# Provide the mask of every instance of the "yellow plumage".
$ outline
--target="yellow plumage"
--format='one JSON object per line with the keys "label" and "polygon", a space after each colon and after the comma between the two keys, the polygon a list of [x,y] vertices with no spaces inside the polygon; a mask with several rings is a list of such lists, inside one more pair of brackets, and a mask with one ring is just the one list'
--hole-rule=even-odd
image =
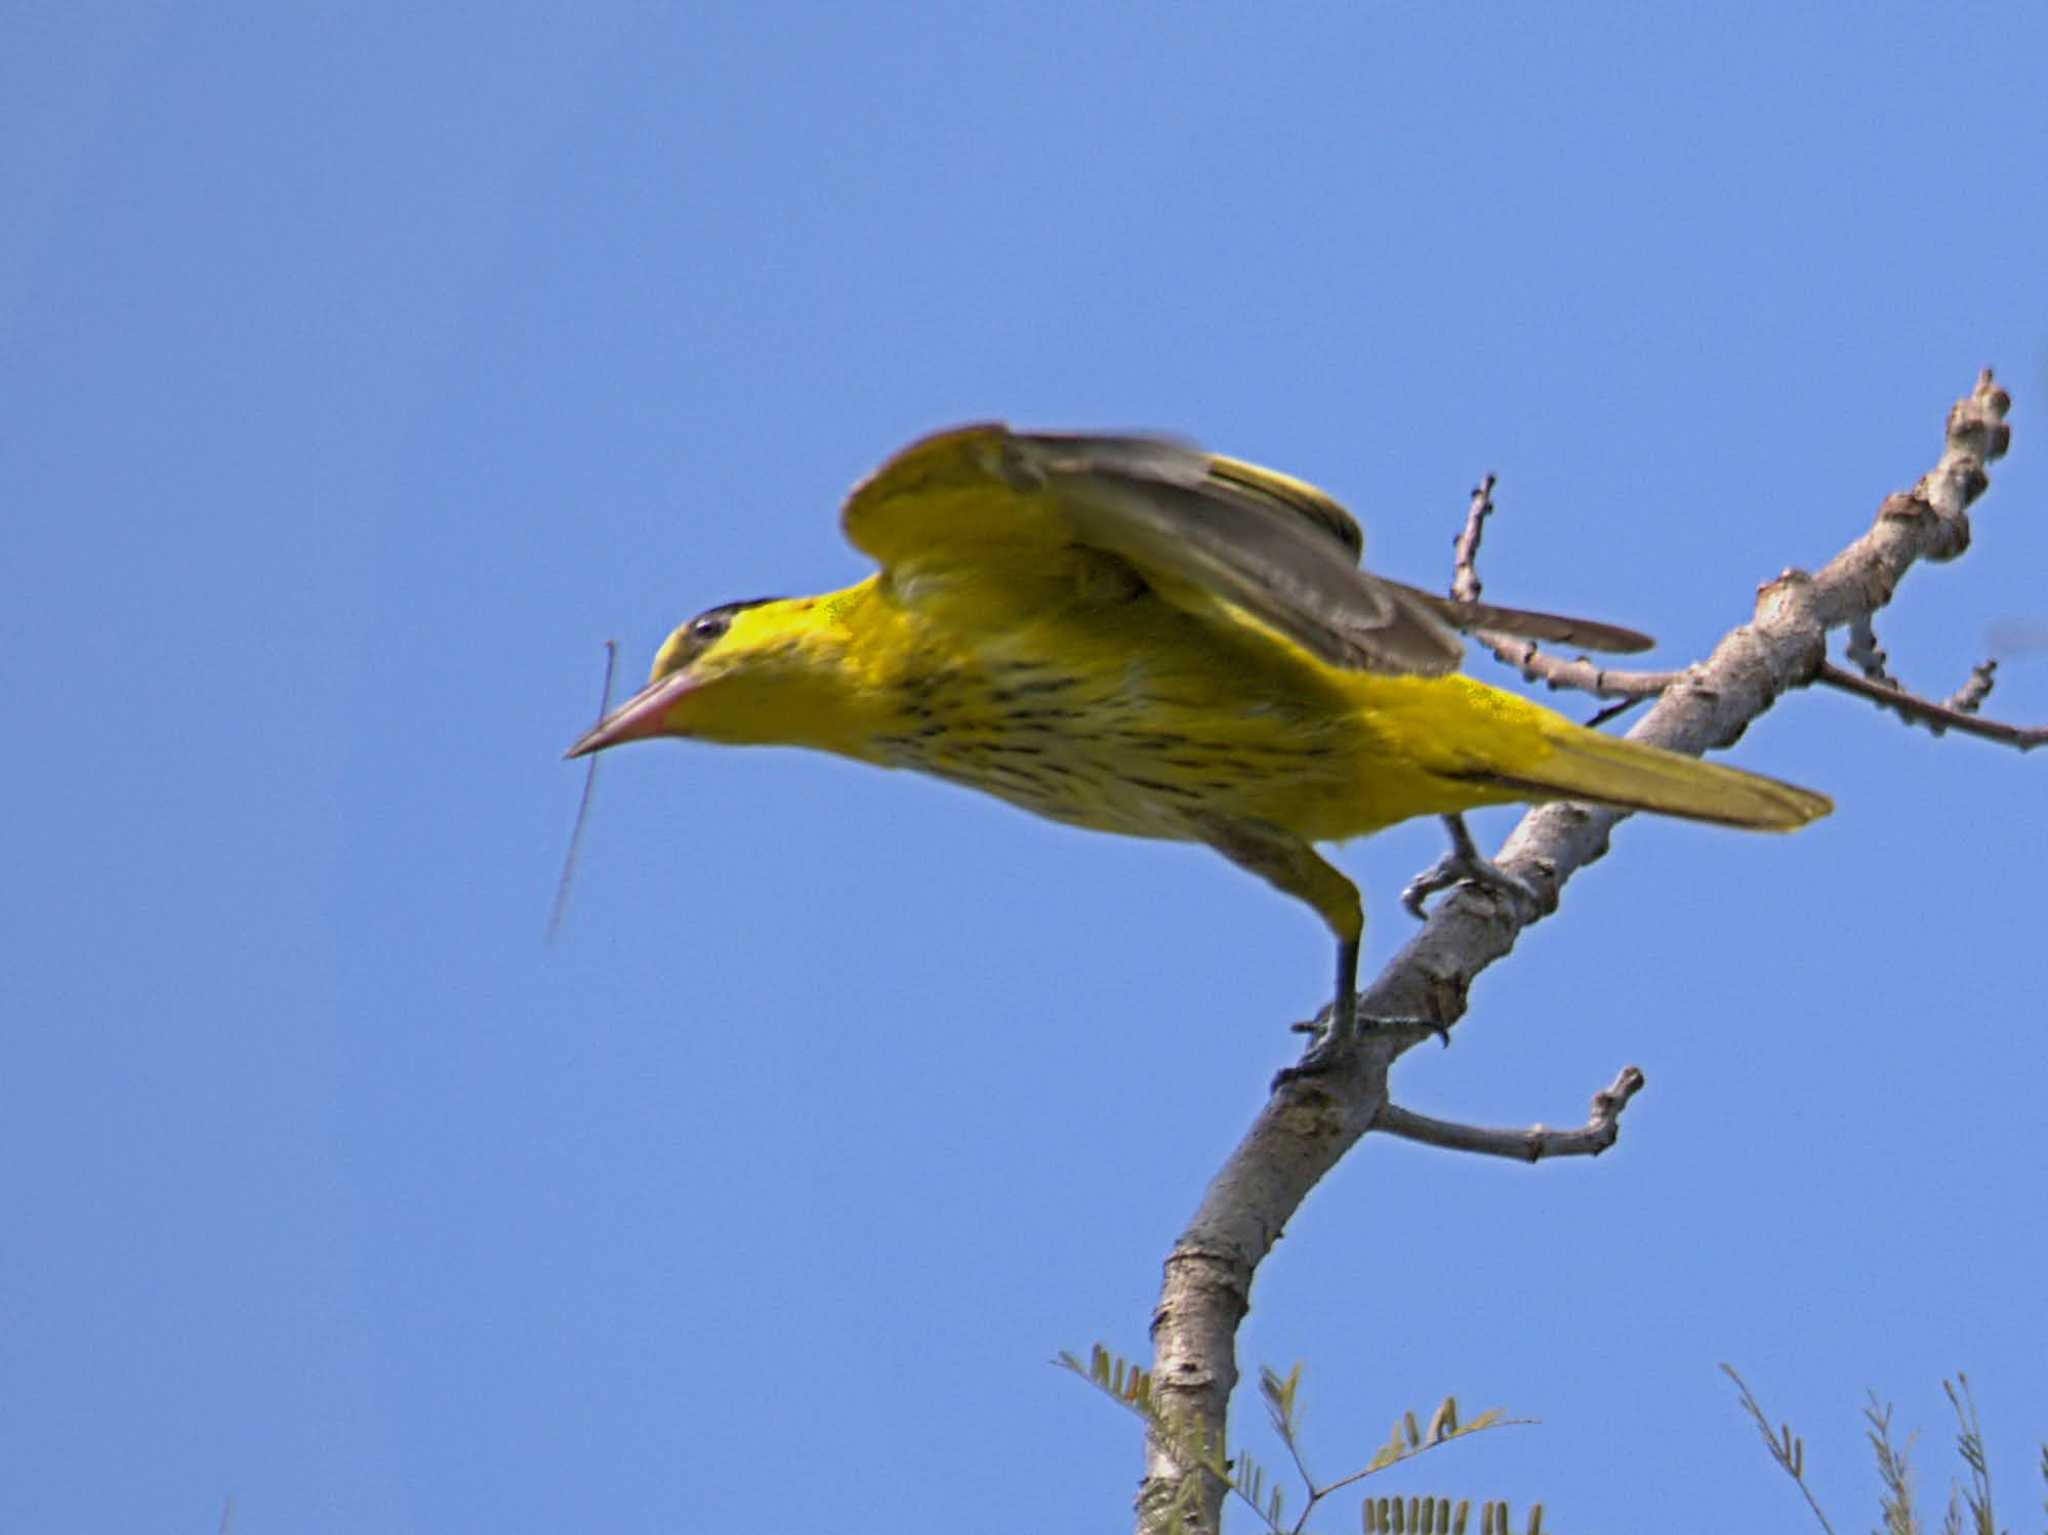
{"label": "yellow plumage", "polygon": [[1452,814],[1481,805],[1568,798],[1761,829],[1791,829],[1827,812],[1829,801],[1802,789],[1598,734],[1517,696],[1453,673],[1462,650],[1451,628],[1482,626],[1607,649],[1641,649],[1647,639],[1606,625],[1442,599],[1359,571],[1362,536],[1344,509],[1301,481],[1163,440],[1025,435],[981,425],[916,442],[854,491],[844,514],[848,537],[882,565],[877,575],[836,594],[726,605],[679,627],[657,657],[650,685],[573,748],[577,754],[653,735],[806,746],[958,781],[1060,822],[1128,835],[1204,842],[1316,908],[1339,939],[1337,1023],[1349,1023],[1362,915],[1355,887],[1312,849],[1423,814]]}

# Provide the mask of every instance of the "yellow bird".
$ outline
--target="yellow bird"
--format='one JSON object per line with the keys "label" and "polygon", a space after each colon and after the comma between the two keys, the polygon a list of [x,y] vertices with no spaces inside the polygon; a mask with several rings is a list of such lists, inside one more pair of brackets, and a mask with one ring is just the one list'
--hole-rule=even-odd
{"label": "yellow bird", "polygon": [[915,441],[855,489],[843,510],[845,535],[881,567],[868,579],[829,595],[726,603],[689,620],[661,646],[648,685],[574,745],[571,757],[652,736],[812,747],[888,768],[910,768],[984,791],[1039,815],[1092,830],[1202,843],[1315,909],[1338,940],[1336,991],[1326,1045],[1353,1037],[1363,911],[1357,887],[1314,849],[1427,813],[1448,818],[1455,852],[1423,881],[1434,889],[1466,876],[1512,891],[1520,884],[1477,857],[1457,814],[1482,805],[1567,799],[1758,829],[1795,829],[1832,809],[1821,794],[1600,734],[1520,697],[1457,674],[1463,651],[1454,629],[1481,628],[1604,650],[1647,649],[1648,637],[1613,626],[1444,598],[1363,572],[1361,529],[1337,503],[1303,481],[1163,438],[1030,434],[975,424]]}

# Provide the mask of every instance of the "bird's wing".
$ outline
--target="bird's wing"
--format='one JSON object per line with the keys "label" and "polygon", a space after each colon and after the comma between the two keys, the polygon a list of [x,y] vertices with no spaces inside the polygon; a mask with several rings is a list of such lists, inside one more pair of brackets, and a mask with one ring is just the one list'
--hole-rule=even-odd
{"label": "bird's wing", "polygon": [[1015,570],[1034,555],[1064,556],[1077,544],[1123,559],[1167,599],[1200,614],[1226,602],[1336,666],[1374,671],[1439,675],[1455,669],[1463,654],[1452,628],[1485,627],[1602,648],[1645,649],[1647,638],[1608,626],[1453,601],[1366,574],[1356,566],[1363,540],[1356,523],[1338,504],[1301,481],[1161,437],[1015,434],[1000,425],[974,425],[936,434],[906,447],[854,490],[844,511],[847,537],[889,570],[932,559]]}

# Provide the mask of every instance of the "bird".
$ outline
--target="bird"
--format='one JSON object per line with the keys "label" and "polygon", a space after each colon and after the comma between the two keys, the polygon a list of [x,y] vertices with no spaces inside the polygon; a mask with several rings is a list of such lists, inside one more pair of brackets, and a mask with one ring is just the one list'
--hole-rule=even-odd
{"label": "bird", "polygon": [[1790,831],[1829,812],[1825,795],[1605,734],[1460,672],[1462,631],[1475,629],[1618,653],[1649,648],[1648,636],[1614,625],[1445,597],[1365,572],[1360,524],[1330,496],[1300,479],[1163,436],[1028,432],[977,422],[914,440],[854,488],[842,510],[845,537],[879,566],[868,578],[829,594],[723,602],[681,624],[658,650],[647,685],[569,747],[570,758],[652,738],[807,747],[965,785],[1057,822],[1108,833],[1203,844],[1314,910],[1336,940],[1335,990],[1307,1059],[1331,1060],[1358,1036],[1357,976],[1365,913],[1358,886],[1316,850],[1419,816],[1444,817],[1453,848],[1410,892],[1474,880],[1510,898],[1534,898],[1528,887],[1480,857],[1460,817],[1478,806],[1568,800],[1753,829]]}

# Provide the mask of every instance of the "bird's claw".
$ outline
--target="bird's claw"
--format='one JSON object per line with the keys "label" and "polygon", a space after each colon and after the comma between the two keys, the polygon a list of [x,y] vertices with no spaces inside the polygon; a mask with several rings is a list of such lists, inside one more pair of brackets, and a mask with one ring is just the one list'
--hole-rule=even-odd
{"label": "bird's claw", "polygon": [[1518,915],[1529,921],[1541,908],[1541,897],[1528,882],[1483,858],[1470,864],[1453,854],[1447,854],[1428,869],[1417,875],[1403,890],[1400,898],[1403,905],[1418,921],[1427,917],[1425,904],[1429,897],[1467,881],[1499,895],[1518,907]]}
{"label": "bird's claw", "polygon": [[1314,1035],[1297,1062],[1276,1073],[1270,1087],[1274,1092],[1287,1083],[1299,1078],[1330,1073],[1348,1059],[1355,1047],[1358,1022],[1355,1014],[1339,1023],[1336,1004],[1324,1005],[1314,1018],[1290,1024],[1290,1031]]}
{"label": "bird's claw", "polygon": [[1533,921],[1542,911],[1542,899],[1532,885],[1479,854],[1459,816],[1444,817],[1453,845],[1435,864],[1415,877],[1401,893],[1402,904],[1418,921],[1426,917],[1425,902],[1431,896],[1466,881],[1506,899],[1524,923]]}
{"label": "bird's claw", "polygon": [[[1355,1047],[1351,1041],[1340,1039],[1328,1030],[1323,1030],[1296,1062],[1276,1072],[1270,1084],[1270,1090],[1276,1092],[1291,1082],[1309,1077],[1329,1074],[1339,1071],[1352,1057]],[[1295,1025],[1298,1028],[1314,1026]]]}
{"label": "bird's claw", "polygon": [[1326,1008],[1314,1019],[1290,1024],[1291,1031],[1316,1034],[1298,1061],[1276,1073],[1270,1085],[1273,1092],[1298,1079],[1340,1072],[1354,1059],[1363,1032],[1369,1029],[1411,1028],[1435,1035],[1447,1049],[1452,1041],[1448,1026],[1435,1020],[1414,1016],[1357,1015],[1352,1031],[1339,1031],[1331,1027],[1331,1008]]}
{"label": "bird's claw", "polygon": [[1428,897],[1454,885],[1465,876],[1455,865],[1451,856],[1447,854],[1430,867],[1415,876],[1401,892],[1401,904],[1416,920],[1425,920],[1426,914],[1425,903]]}

